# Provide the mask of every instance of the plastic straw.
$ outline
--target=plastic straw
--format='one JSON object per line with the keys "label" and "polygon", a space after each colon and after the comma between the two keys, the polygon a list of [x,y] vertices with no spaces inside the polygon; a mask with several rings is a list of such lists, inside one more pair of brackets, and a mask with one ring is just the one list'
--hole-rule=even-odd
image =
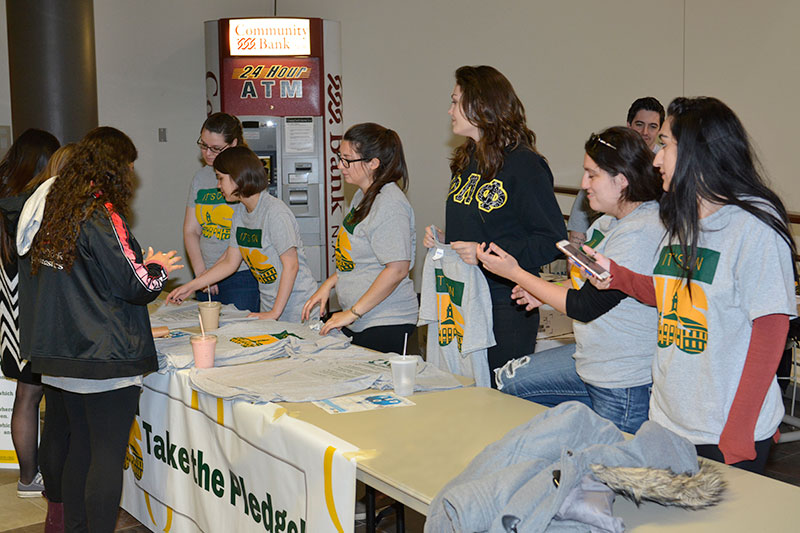
{"label": "plastic straw", "polygon": [[205,333],[202,321],[202,318],[199,312],[198,315],[198,316],[200,324],[201,333],[203,337],[205,337]]}
{"label": "plastic straw", "polygon": [[407,346],[408,334],[406,333],[404,337],[404,341],[403,354],[402,354],[405,358],[406,354]]}
{"label": "plastic straw", "polygon": [[207,286],[208,299],[209,303],[212,301],[212,297],[210,291],[210,286]]}

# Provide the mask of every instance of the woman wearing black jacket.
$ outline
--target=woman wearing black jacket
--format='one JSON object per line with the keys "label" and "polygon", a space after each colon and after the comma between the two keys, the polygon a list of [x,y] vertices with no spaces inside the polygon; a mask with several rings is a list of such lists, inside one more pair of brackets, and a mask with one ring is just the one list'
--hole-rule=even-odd
{"label": "woman wearing black jacket", "polygon": [[[34,234],[30,255],[30,275],[20,280],[31,297],[27,308],[22,308],[21,340],[24,350],[30,354],[34,371],[42,373],[42,383],[54,389],[53,401],[61,402],[67,419],[60,421],[70,433],[70,444],[63,470],[62,484],[65,526],[68,531],[113,531],[121,492],[122,470],[128,435],[137,408],[143,374],[158,368],[146,304],[156,298],[171,271],[181,267],[174,251],[166,253],[149,251],[146,256],[130,232],[125,217],[132,190],[133,163],[138,153],[125,133],[110,127],[99,127],[86,134],[58,178],[42,185],[49,188],[39,230],[36,208],[31,218],[21,217],[18,232],[29,237]],[[28,203],[45,201],[42,193],[33,195]],[[30,243],[22,242],[21,254]]]}

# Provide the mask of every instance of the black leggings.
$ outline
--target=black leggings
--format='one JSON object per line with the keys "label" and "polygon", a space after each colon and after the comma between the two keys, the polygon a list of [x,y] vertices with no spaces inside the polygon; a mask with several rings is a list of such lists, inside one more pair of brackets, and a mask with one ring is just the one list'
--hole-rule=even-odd
{"label": "black leggings", "polygon": [[416,328],[414,324],[396,325],[378,326],[367,328],[361,332],[354,332],[345,326],[341,329],[346,335],[352,337],[352,344],[382,352],[393,352],[402,354],[406,334],[410,337]]}
{"label": "black leggings", "polygon": [[48,500],[55,503],[63,503],[62,492],[62,475],[69,444],[69,425],[65,409],[62,390],[44,384],[44,391],[46,408],[39,452],[39,465],[45,487],[45,492]]}
{"label": "black leggings", "polygon": [[[755,442],[756,457],[754,460],[738,462],[730,465],[731,466],[759,474],[763,474],[764,469],[768,458],[773,440],[772,437],[761,441]],[[696,445],[697,453],[699,456],[704,457],[724,463],[724,456],[717,445],[709,444],[704,445]]]}
{"label": "black leggings", "polygon": [[141,388],[135,385],[121,389],[93,394],[83,394],[61,391],[70,430],[69,450],[63,470],[62,491],[64,510],[65,530],[71,532],[114,532],[121,497],[123,466],[131,427],[138,404]]}

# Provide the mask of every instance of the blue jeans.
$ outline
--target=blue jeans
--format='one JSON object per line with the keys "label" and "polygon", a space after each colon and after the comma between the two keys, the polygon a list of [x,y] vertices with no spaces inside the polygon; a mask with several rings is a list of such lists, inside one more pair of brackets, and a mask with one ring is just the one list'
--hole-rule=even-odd
{"label": "blue jeans", "polygon": [[[218,295],[212,295],[211,301],[219,301],[224,304],[232,304],[241,310],[248,310],[252,312],[260,312],[260,296],[258,282],[249,270],[242,270],[235,273],[229,277],[217,283],[219,291]],[[195,295],[196,300],[204,301],[208,301],[208,294],[198,290]]]}
{"label": "blue jeans", "polygon": [[579,401],[590,407],[599,415],[613,422],[621,430],[634,434],[648,417],[651,384],[625,388],[606,388],[594,386],[584,382],[577,373],[573,357],[576,347],[570,344],[512,360],[499,370],[495,376],[499,390],[550,407],[569,401]]}

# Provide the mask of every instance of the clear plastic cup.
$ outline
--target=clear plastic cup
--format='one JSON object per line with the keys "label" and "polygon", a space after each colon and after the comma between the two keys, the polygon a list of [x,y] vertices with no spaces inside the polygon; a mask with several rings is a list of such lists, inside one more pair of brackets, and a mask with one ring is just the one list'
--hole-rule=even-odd
{"label": "clear plastic cup", "polygon": [[214,367],[215,351],[217,340],[217,336],[212,334],[204,335],[193,335],[190,339],[196,368],[209,368]]}
{"label": "clear plastic cup", "polygon": [[221,307],[221,303],[217,301],[205,301],[199,303],[199,311],[204,330],[207,331],[218,329],[219,325],[219,319]]}
{"label": "clear plastic cup", "polygon": [[414,391],[416,374],[419,357],[415,355],[409,356],[395,356],[390,359],[394,389],[395,394],[405,397],[413,395]]}

